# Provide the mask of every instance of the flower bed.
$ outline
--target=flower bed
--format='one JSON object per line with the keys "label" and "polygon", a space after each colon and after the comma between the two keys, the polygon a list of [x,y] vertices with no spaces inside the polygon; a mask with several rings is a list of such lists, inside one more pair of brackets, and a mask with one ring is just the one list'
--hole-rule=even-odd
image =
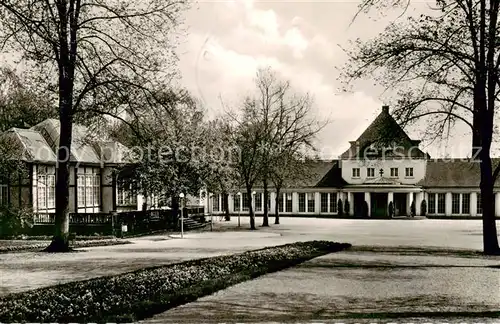
{"label": "flower bed", "polygon": [[189,261],[171,265],[143,269],[129,273],[64,284],[10,295],[0,299],[0,322],[131,322],[146,318],[174,307],[191,301],[237,283],[268,273],[278,271],[318,256],[348,248],[351,245],[324,241],[313,241],[296,243],[262,249],[229,256],[223,256]]}
{"label": "flower bed", "polygon": [[[50,243],[50,241],[46,241],[44,242],[35,242],[37,243],[29,242],[17,242],[11,245],[0,246],[0,253],[6,253],[13,252],[26,251],[41,250],[47,247]],[[115,245],[128,244],[131,242],[120,239],[113,238],[115,239],[84,240],[76,241],[72,243],[70,241],[70,246],[74,248],[79,248],[101,246],[108,246]]]}

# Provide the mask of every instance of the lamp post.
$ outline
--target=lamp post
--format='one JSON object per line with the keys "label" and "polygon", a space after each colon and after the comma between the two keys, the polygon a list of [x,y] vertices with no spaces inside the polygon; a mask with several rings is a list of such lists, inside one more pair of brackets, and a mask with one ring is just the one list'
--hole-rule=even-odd
{"label": "lamp post", "polygon": [[240,224],[240,218],[242,206],[240,205],[242,205],[241,196],[242,195],[241,192],[239,192],[237,193],[238,199],[238,203],[239,201],[238,207],[239,205],[238,212],[238,227],[242,226]]}
{"label": "lamp post", "polygon": [[181,202],[181,238],[183,238],[183,207],[184,197],[184,193],[180,193],[179,198],[180,196]]}
{"label": "lamp post", "polygon": [[[213,231],[213,213],[210,209],[210,207],[209,208],[209,209],[211,220],[210,224],[211,226],[211,231]],[[209,195],[207,196],[209,196],[208,200],[209,202],[208,201],[209,206],[210,206],[210,198],[211,200],[212,195],[210,192]]]}
{"label": "lamp post", "polygon": [[[254,218],[255,220],[256,212],[255,208],[256,206],[255,199],[256,193],[254,190],[252,193],[252,210],[254,214]],[[250,217],[252,216],[251,214]]]}

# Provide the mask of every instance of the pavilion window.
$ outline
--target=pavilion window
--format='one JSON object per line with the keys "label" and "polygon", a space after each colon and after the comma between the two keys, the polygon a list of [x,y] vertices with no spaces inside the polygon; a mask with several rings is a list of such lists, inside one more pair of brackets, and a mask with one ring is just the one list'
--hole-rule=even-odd
{"label": "pavilion window", "polygon": [[255,211],[262,211],[262,192],[257,192],[255,196]]}
{"label": "pavilion window", "polygon": [[436,214],[436,194],[434,193],[429,193],[428,196],[428,213],[431,214]]}
{"label": "pavilion window", "polygon": [[324,213],[328,213],[328,199],[329,193],[321,193],[321,212]]}
{"label": "pavilion window", "polygon": [[213,204],[213,210],[214,212],[218,212],[220,208],[219,203],[219,194],[215,194],[212,196]]}
{"label": "pavilion window", "polygon": [[233,198],[234,211],[240,211],[240,197],[242,196],[238,195],[234,195]]}
{"label": "pavilion window", "polygon": [[0,206],[7,206],[8,204],[8,185],[6,182],[2,182],[0,185]]}
{"label": "pavilion window", "polygon": [[315,194],[313,193],[308,193],[307,196],[308,201],[307,202],[307,206],[308,212],[314,212],[315,210]]}
{"label": "pavilion window", "polygon": [[284,210],[284,202],[286,198],[286,193],[282,193],[278,200],[278,210],[279,212],[283,212]]}
{"label": "pavilion window", "polygon": [[476,207],[477,215],[482,215],[482,200],[481,195],[479,192],[477,195],[477,205]]}
{"label": "pavilion window", "polygon": [[360,176],[360,168],[353,168],[352,171],[352,177],[355,178],[359,178]]}
{"label": "pavilion window", "polygon": [[137,190],[136,186],[131,183],[127,183],[127,182],[118,178],[117,183],[117,205],[122,206],[133,206],[137,205]]}
{"label": "pavilion window", "polygon": [[[35,176],[34,191],[36,188],[36,203],[35,210],[40,211],[44,211],[55,208],[55,168],[51,167],[41,166],[37,166],[37,176]],[[2,199],[8,199],[8,192],[6,189],[4,194],[2,191]]]}
{"label": "pavilion window", "polygon": [[470,214],[470,195],[469,193],[466,193],[462,194],[462,214]]}
{"label": "pavilion window", "polygon": [[305,212],[306,210],[306,194],[304,193],[299,193],[299,212]]}
{"label": "pavilion window", "polygon": [[292,212],[293,204],[293,197],[292,193],[287,193],[286,196],[286,211],[287,213],[291,213]]}
{"label": "pavilion window", "polygon": [[78,206],[79,208],[96,207],[100,207],[100,199],[101,189],[99,169],[93,168],[88,168],[81,174],[77,175],[77,194]]}
{"label": "pavilion window", "polygon": [[334,213],[338,212],[337,207],[337,193],[335,192],[331,193],[330,194],[330,213]]}
{"label": "pavilion window", "polygon": [[249,199],[248,193],[244,192],[246,193],[242,193],[242,210],[245,211],[249,211],[249,204],[248,197]]}
{"label": "pavilion window", "polygon": [[438,194],[437,209],[437,213],[440,214],[445,214],[445,205],[446,207],[445,200],[445,193],[440,193]]}
{"label": "pavilion window", "polygon": [[458,193],[453,193],[452,196],[452,214],[460,214],[460,194]]}
{"label": "pavilion window", "polygon": [[375,169],[373,168],[367,168],[367,177],[371,178],[375,177]]}
{"label": "pavilion window", "polygon": [[390,171],[390,176],[393,177],[397,177],[399,176],[398,169],[399,168],[391,168]]}
{"label": "pavilion window", "polygon": [[50,209],[54,209],[55,207],[55,175],[48,175],[47,178],[46,194],[47,198],[47,208]]}

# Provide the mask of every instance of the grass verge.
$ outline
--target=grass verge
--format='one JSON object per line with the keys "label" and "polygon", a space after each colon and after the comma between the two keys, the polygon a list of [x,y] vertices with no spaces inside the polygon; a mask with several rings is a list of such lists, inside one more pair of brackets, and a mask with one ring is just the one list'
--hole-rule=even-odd
{"label": "grass verge", "polygon": [[350,245],[325,241],[297,242],[296,243],[250,251],[239,254],[194,260],[170,265],[143,269],[129,273],[64,284],[10,295],[0,299],[0,322],[132,322],[146,318],[165,311],[176,306],[190,302],[240,282],[293,266],[313,258],[350,247]]}

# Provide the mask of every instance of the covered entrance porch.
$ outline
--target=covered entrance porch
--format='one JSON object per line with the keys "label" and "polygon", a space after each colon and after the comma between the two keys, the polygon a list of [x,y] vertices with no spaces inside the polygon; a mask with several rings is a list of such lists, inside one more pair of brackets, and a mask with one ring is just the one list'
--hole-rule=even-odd
{"label": "covered entrance porch", "polygon": [[[420,215],[420,206],[424,196],[422,189],[412,185],[384,186],[380,185],[376,186],[356,185],[352,185],[343,189],[347,193],[346,198],[351,202],[351,215],[357,218],[369,217],[372,218],[388,218],[398,216],[410,216],[411,209],[411,205],[415,203],[415,216]],[[390,209],[392,209],[392,215],[390,215]],[[392,208],[388,207],[392,204]],[[365,212],[366,207],[369,208]]]}

